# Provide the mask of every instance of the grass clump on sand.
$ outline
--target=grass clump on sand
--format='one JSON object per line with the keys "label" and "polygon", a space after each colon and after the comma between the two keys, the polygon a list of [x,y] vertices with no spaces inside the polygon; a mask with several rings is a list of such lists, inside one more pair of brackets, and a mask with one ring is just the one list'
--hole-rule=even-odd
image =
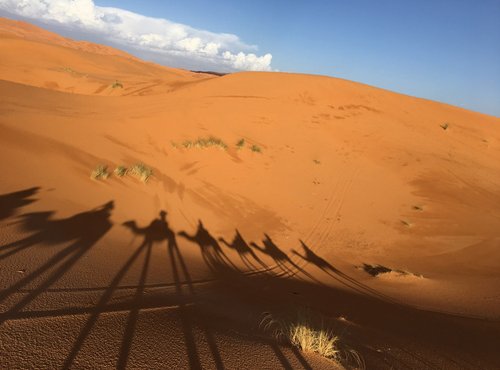
{"label": "grass clump on sand", "polygon": [[122,177],[126,175],[128,170],[125,166],[121,165],[117,167],[116,167],[114,171],[115,175],[119,177]]}
{"label": "grass clump on sand", "polygon": [[448,123],[444,123],[439,126],[444,130],[447,130],[449,128],[449,124]]}
{"label": "grass clump on sand", "polygon": [[245,144],[245,140],[243,138],[239,140],[236,144],[237,149],[241,149],[243,148]]}
{"label": "grass clump on sand", "polygon": [[219,138],[218,138],[211,136],[207,138],[199,138],[195,141],[187,140],[182,143],[182,146],[187,149],[193,148],[205,148],[214,146],[219,148],[225,150],[227,149],[227,145]]}
{"label": "grass clump on sand", "polygon": [[95,180],[103,179],[107,179],[109,176],[108,167],[105,165],[98,165],[91,173],[91,178]]}
{"label": "grass clump on sand", "polygon": [[153,170],[149,167],[142,163],[137,163],[130,168],[130,173],[140,178],[141,181],[146,182],[147,182],[149,178],[153,175]]}
{"label": "grass clump on sand", "polygon": [[338,347],[339,338],[333,334],[332,330],[327,328],[322,319],[320,325],[309,315],[303,312],[298,314],[296,320],[289,320],[277,318],[270,313],[266,313],[263,318],[260,325],[266,332],[270,332],[276,340],[287,342],[305,352],[313,352],[337,362],[339,361],[340,351]]}
{"label": "grass clump on sand", "polygon": [[254,144],[255,145],[252,145],[250,149],[251,149],[251,151],[259,153],[263,152],[262,151],[262,149],[258,146]]}
{"label": "grass clump on sand", "polygon": [[123,84],[116,80],[112,85],[112,87],[113,89],[118,88],[123,88]]}

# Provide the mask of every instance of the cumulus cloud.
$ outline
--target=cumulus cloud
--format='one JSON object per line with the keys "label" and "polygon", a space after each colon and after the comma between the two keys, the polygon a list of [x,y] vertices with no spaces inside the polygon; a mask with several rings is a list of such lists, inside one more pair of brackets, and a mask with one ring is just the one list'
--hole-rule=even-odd
{"label": "cumulus cloud", "polygon": [[96,6],[92,0],[0,0],[0,10],[21,17],[56,26],[62,26],[78,32],[80,36],[97,35],[100,40],[119,46],[140,56],[149,58],[159,62],[169,63],[173,66],[194,69],[214,69],[226,71],[248,70],[257,71],[271,71],[272,54],[256,55],[257,47],[243,42],[236,35],[225,33],[215,33],[194,28],[183,24],[172,22],[166,19],[148,17],[122,9]]}

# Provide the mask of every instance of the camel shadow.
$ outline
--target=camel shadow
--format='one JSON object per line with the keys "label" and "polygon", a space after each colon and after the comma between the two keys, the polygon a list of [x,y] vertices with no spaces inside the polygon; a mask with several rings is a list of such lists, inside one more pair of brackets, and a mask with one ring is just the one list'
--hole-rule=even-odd
{"label": "camel shadow", "polygon": [[0,195],[0,221],[1,221],[14,215],[17,209],[23,207],[32,203],[37,200],[30,197],[34,196],[41,189],[38,187],[33,187],[23,190],[6,194]]}
{"label": "camel shadow", "polygon": [[222,249],[218,242],[204,226],[201,220],[199,220],[196,232],[192,236],[183,231],[179,232],[178,235],[198,245],[200,249],[203,259],[207,266],[215,273],[219,273],[225,271],[239,271],[239,269],[235,266]]}
{"label": "camel shadow", "polygon": [[219,238],[219,241],[223,244],[237,252],[240,258],[247,268],[254,270],[260,268],[254,264],[254,261],[258,262],[262,268],[267,269],[268,267],[256,254],[250,247],[244,239],[237,228],[235,231],[235,235],[231,243],[227,242],[223,237]]}

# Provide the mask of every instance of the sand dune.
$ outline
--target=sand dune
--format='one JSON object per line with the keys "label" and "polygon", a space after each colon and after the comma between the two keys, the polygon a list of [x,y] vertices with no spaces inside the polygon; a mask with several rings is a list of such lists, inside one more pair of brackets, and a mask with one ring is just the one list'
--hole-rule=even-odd
{"label": "sand dune", "polygon": [[[450,106],[335,78],[297,74],[242,72],[219,77],[154,65],[109,47],[69,40],[26,23],[0,19],[0,173],[0,283],[2,368],[104,367],[157,368],[336,368],[333,362],[275,341],[258,327],[264,311],[287,315],[304,309],[329,318],[344,347],[358,351],[369,369],[401,368],[492,369],[500,367],[496,344],[500,329],[500,119]],[[119,164],[129,167],[142,162],[154,171],[147,183],[131,175],[92,181],[91,172],[102,163],[112,172]],[[361,267],[365,264],[386,266],[395,272],[372,276]],[[228,148],[215,146],[196,147],[195,141],[212,137],[222,140]]]}

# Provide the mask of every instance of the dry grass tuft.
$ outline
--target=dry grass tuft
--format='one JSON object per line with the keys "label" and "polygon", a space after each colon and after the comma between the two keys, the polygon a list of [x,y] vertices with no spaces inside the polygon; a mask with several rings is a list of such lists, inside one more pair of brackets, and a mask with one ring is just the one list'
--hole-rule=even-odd
{"label": "dry grass tuft", "polygon": [[262,151],[262,149],[258,146],[254,144],[255,145],[252,145],[250,149],[252,150],[250,151],[261,153]]}
{"label": "dry grass tuft", "polygon": [[305,352],[313,352],[338,362],[340,352],[338,348],[339,337],[334,335],[333,331],[325,326],[323,320],[318,326],[312,317],[304,313],[300,313],[296,320],[291,321],[274,317],[271,313],[266,313],[263,318],[260,325],[263,330],[271,334],[276,340],[287,342]]}
{"label": "dry grass tuft", "polygon": [[105,165],[98,165],[91,173],[91,178],[95,180],[103,179],[107,179],[109,176],[108,167]]}
{"label": "dry grass tuft", "polygon": [[115,175],[119,177],[122,177],[126,175],[128,170],[125,166],[121,165],[117,167],[116,167],[114,171]]}
{"label": "dry grass tuft", "polygon": [[153,174],[153,170],[149,167],[142,163],[137,163],[130,168],[130,173],[140,178],[140,180],[146,183],[148,180]]}
{"label": "dry grass tuft", "polygon": [[182,146],[187,149],[194,148],[203,148],[212,147],[214,146],[219,148],[225,150],[227,149],[227,145],[219,138],[218,138],[211,136],[207,138],[199,138],[195,141],[187,140],[182,143]]}

